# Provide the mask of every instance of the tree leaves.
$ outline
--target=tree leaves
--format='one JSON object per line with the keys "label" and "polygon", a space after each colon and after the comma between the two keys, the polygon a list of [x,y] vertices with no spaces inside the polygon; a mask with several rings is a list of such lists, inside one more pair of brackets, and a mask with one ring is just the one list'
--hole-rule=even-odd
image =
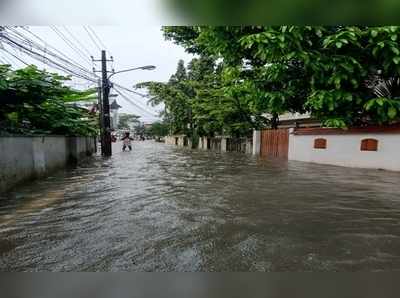
{"label": "tree leaves", "polygon": [[98,91],[94,89],[82,91],[75,90],[63,84],[70,78],[54,74],[41,70],[34,66],[29,66],[25,68],[11,71],[9,67],[0,66],[0,114],[0,120],[5,119],[1,125],[3,130],[18,133],[40,133],[74,135],[92,135],[97,133],[97,118],[86,110],[78,107],[72,106],[71,103],[82,101],[91,101],[98,98],[93,96]]}

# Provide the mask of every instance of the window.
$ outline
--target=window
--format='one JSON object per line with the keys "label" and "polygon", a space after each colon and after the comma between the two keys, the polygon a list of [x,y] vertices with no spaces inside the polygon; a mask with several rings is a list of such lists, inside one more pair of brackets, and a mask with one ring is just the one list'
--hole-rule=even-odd
{"label": "window", "polygon": [[314,140],[314,148],[317,149],[326,149],[327,147],[327,140],[323,138],[319,138]]}
{"label": "window", "polygon": [[361,151],[378,151],[378,140],[374,139],[363,139],[361,142]]}

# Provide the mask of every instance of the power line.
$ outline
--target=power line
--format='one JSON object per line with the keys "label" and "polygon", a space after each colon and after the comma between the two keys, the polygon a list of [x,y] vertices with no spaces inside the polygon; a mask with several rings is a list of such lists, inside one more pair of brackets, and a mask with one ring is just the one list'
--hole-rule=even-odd
{"label": "power line", "polygon": [[15,55],[9,51],[8,51],[5,49],[2,50],[7,53],[9,55],[16,59],[20,62],[27,66],[31,65],[30,64],[26,62],[22,59],[16,55]]}
{"label": "power line", "polygon": [[146,113],[150,115],[155,116],[155,114],[154,114],[145,108],[141,106],[137,103],[132,100],[120,90],[114,87],[114,90],[123,98],[133,105]]}
{"label": "power line", "polygon": [[50,27],[66,44],[79,56],[84,59],[84,60],[89,62],[89,64],[90,66],[92,62],[89,57],[88,58],[84,52],[72,42],[55,26],[50,26]]}
{"label": "power line", "polygon": [[133,101],[127,96],[124,94],[118,89],[114,87],[114,89],[121,97],[134,106],[141,110],[149,115],[154,118],[158,118],[157,115],[156,115],[142,107]]}
{"label": "power line", "polygon": [[140,96],[144,98],[148,98],[149,96],[145,94],[138,92],[128,88],[116,83],[112,83],[116,86],[126,91]]}
{"label": "power line", "polygon": [[[76,61],[63,53],[56,48],[45,41],[37,35],[28,29],[23,27],[22,28],[23,30],[27,32],[42,43],[45,45],[43,46],[33,41],[28,37],[19,32],[19,34],[19,35],[28,40],[34,44],[36,49],[51,55],[56,58],[60,59],[69,64],[75,65],[75,66],[85,70],[86,71],[92,73],[86,69],[86,68]],[[19,31],[14,30],[14,32],[18,32]],[[50,51],[52,50],[56,52],[56,53]],[[12,30],[11,28],[8,29]]]}
{"label": "power line", "polygon": [[102,41],[99,37],[97,33],[95,31],[91,26],[87,26],[87,27],[93,34],[99,42],[102,47],[106,50],[108,51],[107,47]]}
{"label": "power line", "polygon": [[[112,83],[116,86],[125,91],[127,91],[133,93],[142,97],[142,98],[146,97],[147,98],[148,96],[137,92],[123,86],[115,83]],[[146,109],[148,109],[147,105],[145,108]]]}
{"label": "power line", "polygon": [[[33,47],[46,55],[48,54],[60,61],[73,67],[79,69],[79,71],[84,72],[84,73],[89,75],[93,75],[93,73],[80,64],[64,54],[55,48],[48,44],[37,36],[34,36],[38,39],[45,43],[45,46],[42,46],[24,35],[21,33],[11,28],[6,28],[12,31],[14,33],[18,35],[18,37],[14,36],[13,36],[14,40],[18,40],[23,43],[27,45],[31,48]],[[54,49],[55,51],[60,53],[63,57],[51,51],[51,49]],[[13,35],[9,32],[6,33],[11,37]],[[47,45],[50,49],[46,48]],[[44,63],[46,62],[40,61]],[[65,57],[66,59],[62,58]]]}
{"label": "power line", "polygon": [[68,68],[63,65],[56,62],[51,59],[40,54],[11,39],[3,34],[0,37],[2,37],[5,42],[9,44],[11,47],[16,48],[24,52],[35,59],[41,58],[38,60],[48,65],[63,71],[72,75],[78,77],[88,80],[88,81],[97,82],[97,79],[92,78],[84,74],[76,72],[76,69],[75,71]]}
{"label": "power line", "polygon": [[92,34],[90,32],[86,27],[87,26],[83,26],[83,27],[87,33],[89,37],[92,41],[99,51],[101,51],[101,48],[94,38]]}
{"label": "power line", "polygon": [[[23,30],[27,32],[33,36],[45,45],[45,47],[51,48],[52,49],[57,52],[57,53],[65,58],[69,59],[74,62],[74,63],[79,65],[79,63],[75,61],[56,48],[52,46],[47,42],[45,41],[37,35],[28,29],[23,27],[21,27]],[[28,39],[30,39],[25,36],[24,37]],[[7,28],[11,30],[13,29],[9,28]]]}
{"label": "power line", "polygon": [[12,61],[11,63],[10,61],[7,57],[1,56],[2,60],[3,58],[3,63],[5,61],[7,64],[12,65]]}
{"label": "power line", "polygon": [[64,30],[69,34],[88,55],[89,57],[93,56],[83,43],[77,38],[75,36],[66,26],[63,26]]}

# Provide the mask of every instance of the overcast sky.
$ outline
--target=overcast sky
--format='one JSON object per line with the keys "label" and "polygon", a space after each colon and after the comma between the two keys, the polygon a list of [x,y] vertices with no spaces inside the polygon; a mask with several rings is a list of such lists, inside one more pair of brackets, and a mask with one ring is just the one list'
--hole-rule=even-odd
{"label": "overcast sky", "polygon": [[48,24],[71,25],[89,24],[94,25],[104,25],[133,24],[140,26],[155,25],[177,25],[183,22],[171,11],[167,5],[170,1],[162,0],[57,0],[0,0],[0,18],[3,24],[33,24],[44,25]]}

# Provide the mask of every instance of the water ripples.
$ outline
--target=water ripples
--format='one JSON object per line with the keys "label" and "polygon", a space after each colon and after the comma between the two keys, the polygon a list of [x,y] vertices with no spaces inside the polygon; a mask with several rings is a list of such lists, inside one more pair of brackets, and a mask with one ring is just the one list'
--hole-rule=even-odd
{"label": "water ripples", "polygon": [[351,169],[296,162],[268,161],[241,154],[225,154],[201,151],[192,151],[150,142],[135,143],[133,152],[121,153],[119,147],[114,148],[115,153],[110,160],[97,157],[78,168],[60,172],[46,179],[26,185],[0,198],[0,269],[4,271],[266,271],[347,271],[400,269],[400,174],[382,171]]}

